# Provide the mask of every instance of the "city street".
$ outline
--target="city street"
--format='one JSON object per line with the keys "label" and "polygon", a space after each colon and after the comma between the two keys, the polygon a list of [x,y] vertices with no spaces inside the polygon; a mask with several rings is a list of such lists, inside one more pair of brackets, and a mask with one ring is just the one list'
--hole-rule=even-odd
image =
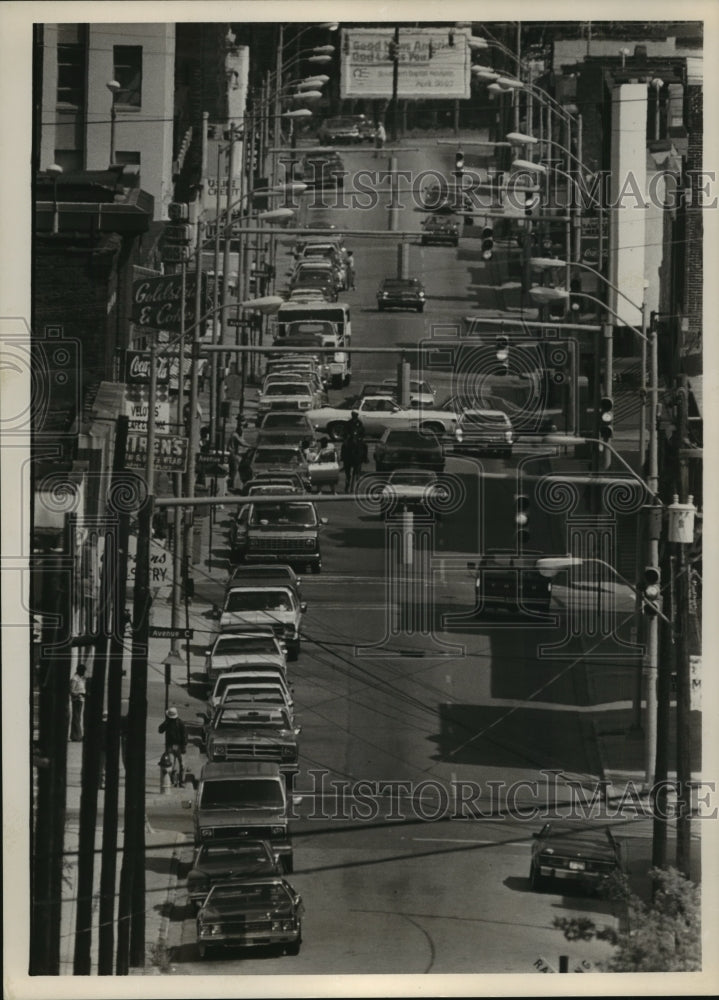
{"label": "city street", "polygon": [[182,976],[212,976],[210,991],[245,996],[285,976],[279,993],[344,991],[341,977],[405,976],[442,974],[443,993],[492,993],[479,976],[517,974],[515,993],[545,982],[536,973],[708,972],[701,877],[716,796],[701,717],[711,695],[702,671],[703,499],[704,210],[714,197],[704,142],[703,21],[399,22],[383,8],[376,22],[275,20],[234,8],[167,23],[145,14],[53,24],[9,6],[17,53],[26,52],[33,111],[18,148],[25,182],[9,200],[8,231],[31,224],[30,254],[9,254],[3,342],[3,481],[20,519],[3,518],[10,585],[2,616],[30,682],[5,691],[9,746],[30,745],[17,805],[7,797],[10,892],[30,905],[8,939],[13,997],[60,977],[163,976],[179,996]]}
{"label": "city street", "polygon": [[[568,622],[580,607],[593,616],[598,594],[557,584],[549,613],[536,624],[499,610],[491,620],[475,617],[474,574],[466,565],[480,550],[514,547],[513,493],[556,467],[572,468],[572,462],[529,442],[510,459],[447,456],[446,476],[455,483],[456,508],[426,526],[425,552],[417,540],[413,566],[400,565],[392,554],[402,527],[381,517],[366,501],[347,505],[319,495],[316,505],[329,521],[321,533],[323,573],[303,580],[303,599],[307,601],[301,658],[289,668],[302,735],[295,793],[302,796],[293,830],[295,865],[291,880],[305,900],[304,947],[297,958],[231,953],[197,961],[194,914],[183,897],[182,874],[191,864],[191,846],[184,850],[168,939],[174,972],[256,973],[529,972],[540,957],[556,964],[558,953],[589,962],[605,957],[607,947],[596,943],[568,944],[552,926],[553,916],[584,915],[614,923],[610,904],[569,890],[566,896],[529,891],[528,872],[533,832],[584,787],[589,802],[601,773],[593,721],[595,707],[584,657],[602,646],[589,636],[567,636]],[[458,249],[410,245],[409,272],[421,276],[428,292],[425,313],[377,313],[374,295],[380,280],[397,267],[396,239],[346,237],[356,257],[357,288],[343,295],[352,308],[354,346],[411,346],[440,325],[461,329],[462,317],[482,304],[489,311],[492,293],[481,290],[487,268],[467,238]],[[221,600],[230,509],[217,513],[210,579],[199,571],[195,603],[194,677],[201,680],[201,609]],[[376,209],[306,209],[306,225],[333,223],[339,231],[386,227],[388,211]],[[366,383],[394,375],[394,356],[356,354],[351,389],[330,392],[335,403]],[[560,551],[565,529],[563,517],[532,509],[531,536]],[[398,155],[400,170],[448,169],[449,153],[425,144],[421,150]],[[648,820],[618,820],[618,831],[629,855],[647,851]],[[635,667],[627,659],[602,698],[615,706],[631,696]],[[163,807],[154,824],[191,835],[191,813]],[[619,623],[631,617],[634,599],[629,589],[609,588]],[[418,230],[421,217],[409,200],[398,216],[398,229]],[[426,372],[441,398],[453,391],[452,372]],[[470,795],[476,814],[452,818],[456,795]],[[344,153],[349,172],[373,161],[370,153]],[[189,756],[191,771],[198,773],[203,759],[196,750]],[[548,647],[562,648],[555,659]]]}

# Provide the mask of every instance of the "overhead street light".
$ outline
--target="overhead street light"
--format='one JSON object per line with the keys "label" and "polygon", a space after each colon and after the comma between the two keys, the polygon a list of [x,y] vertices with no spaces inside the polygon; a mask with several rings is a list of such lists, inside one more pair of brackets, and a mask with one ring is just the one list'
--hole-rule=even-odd
{"label": "overhead street light", "polygon": [[309,57],[308,62],[319,64],[325,64],[332,61],[331,55],[326,55],[318,54]]}
{"label": "overhead street light", "polygon": [[508,141],[520,144],[538,144],[538,139],[531,135],[518,132],[510,132],[505,136]]}
{"label": "overhead street light", "polygon": [[524,85],[522,81],[517,79],[503,76],[498,76],[497,82],[504,90],[523,89]]}
{"label": "overhead street light", "polygon": [[538,269],[565,268],[567,265],[565,261],[557,258],[550,258],[534,257],[529,259],[529,264],[531,268]]}
{"label": "overhead street light", "polygon": [[293,118],[305,118],[310,117],[314,114],[311,109],[303,108],[282,112],[280,117]]}
{"label": "overhead street light", "polygon": [[475,36],[470,36],[467,41],[468,46],[474,50],[488,50],[489,44],[487,40],[481,37]]}
{"label": "overhead street light", "polygon": [[258,213],[257,218],[266,221],[276,221],[289,218],[294,217],[295,213],[293,209],[287,208],[277,208]]}
{"label": "overhead street light", "polygon": [[479,79],[490,81],[496,81],[499,77],[498,73],[488,68],[479,66],[473,66],[471,69],[471,73]]}
{"label": "overhead street light", "polygon": [[569,293],[565,289],[561,288],[542,286],[536,286],[529,289],[529,293],[533,300],[540,304],[545,304],[565,300],[569,297]]}
{"label": "overhead street light", "polygon": [[252,309],[267,314],[271,314],[276,313],[285,300],[282,296],[265,296],[254,299],[246,300],[239,303],[240,307],[244,309]]}
{"label": "overhead street light", "polygon": [[547,169],[545,165],[531,161],[522,159],[515,159],[511,165],[513,169],[522,170],[543,174],[543,175],[547,173]]}

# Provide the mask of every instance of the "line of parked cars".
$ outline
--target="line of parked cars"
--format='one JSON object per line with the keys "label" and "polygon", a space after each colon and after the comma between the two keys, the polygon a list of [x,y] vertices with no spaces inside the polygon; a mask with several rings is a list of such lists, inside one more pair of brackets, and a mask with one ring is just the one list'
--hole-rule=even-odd
{"label": "line of parked cars", "polygon": [[299,725],[288,663],[299,655],[301,619],[306,610],[300,579],[289,564],[271,562],[234,566],[228,578],[222,607],[214,609],[219,628],[204,654],[208,696],[202,719],[200,746],[207,758],[196,785],[194,820],[195,852],[187,880],[188,897],[196,910],[198,950],[202,958],[216,948],[264,946],[297,955],[301,946],[304,903],[286,877],[294,868],[290,823],[292,808],[300,799],[292,794],[293,779],[299,768]]}

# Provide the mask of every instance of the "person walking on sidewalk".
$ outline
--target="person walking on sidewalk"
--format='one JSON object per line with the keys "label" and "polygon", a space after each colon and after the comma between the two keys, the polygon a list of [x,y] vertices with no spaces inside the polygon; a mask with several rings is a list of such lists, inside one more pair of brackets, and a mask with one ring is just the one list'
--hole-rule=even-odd
{"label": "person walking on sidewalk", "polygon": [[238,417],[235,430],[231,436],[229,442],[229,489],[233,490],[237,488],[237,482],[238,476],[242,481],[242,467],[246,461],[250,446],[243,434],[242,418]]}
{"label": "person walking on sidewalk", "polygon": [[172,706],[165,713],[165,718],[158,728],[158,732],[165,734],[165,749],[172,759],[172,771],[174,772],[176,764],[178,769],[178,779],[177,783],[180,787],[184,786],[185,773],[183,757],[187,748],[187,738],[186,727],[179,717],[176,707]]}
{"label": "person walking on sidewalk", "polygon": [[383,149],[386,139],[386,131],[382,122],[378,122],[375,132],[375,147],[374,158],[377,158],[378,152]]}
{"label": "person walking on sidewalk", "polygon": [[347,286],[349,290],[355,290],[355,281],[356,273],[353,253],[351,250],[347,252],[347,257],[346,261],[347,265]]}
{"label": "person walking on sidewalk", "polygon": [[86,668],[84,664],[80,663],[70,681],[71,718],[70,741],[81,742],[84,734],[83,724],[84,720],[84,706],[86,694],[86,682],[85,678]]}

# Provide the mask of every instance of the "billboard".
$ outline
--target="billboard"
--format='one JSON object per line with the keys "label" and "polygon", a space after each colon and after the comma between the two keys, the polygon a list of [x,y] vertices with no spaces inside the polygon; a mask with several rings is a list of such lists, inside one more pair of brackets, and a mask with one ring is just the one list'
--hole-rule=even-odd
{"label": "billboard", "polygon": [[[470,95],[470,48],[467,41],[472,31],[468,28],[439,27],[435,28],[401,28],[399,32],[399,48],[397,94],[400,99],[437,98],[469,99]],[[393,63],[390,57],[390,43],[394,37],[394,29],[389,27],[372,29],[344,29],[342,33],[340,94],[342,98],[391,98],[393,87]]]}

